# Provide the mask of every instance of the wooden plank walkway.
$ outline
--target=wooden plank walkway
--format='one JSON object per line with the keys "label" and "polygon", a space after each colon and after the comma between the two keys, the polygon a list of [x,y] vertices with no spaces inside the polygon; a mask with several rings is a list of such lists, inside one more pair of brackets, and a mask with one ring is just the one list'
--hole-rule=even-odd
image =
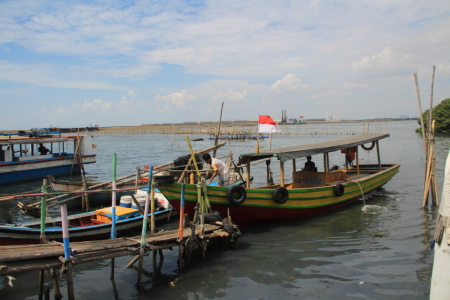
{"label": "wooden plank walkway", "polygon": [[[60,267],[64,263],[64,259],[59,259],[65,255],[62,243],[53,242],[48,244],[22,245],[0,246],[0,275],[8,275],[26,271]],[[141,246],[141,236],[127,237],[113,239],[79,242],[70,243],[70,247],[74,253],[75,263],[83,263],[97,260],[101,260],[135,254],[139,254]],[[147,235],[145,240],[146,244],[146,251],[163,249],[167,249],[180,244],[178,240],[178,230],[163,232]],[[226,237],[230,235],[218,225],[206,224],[204,225],[195,225],[195,237],[201,240],[209,240],[215,238]],[[183,229],[183,240],[193,236],[192,229],[188,227]]]}

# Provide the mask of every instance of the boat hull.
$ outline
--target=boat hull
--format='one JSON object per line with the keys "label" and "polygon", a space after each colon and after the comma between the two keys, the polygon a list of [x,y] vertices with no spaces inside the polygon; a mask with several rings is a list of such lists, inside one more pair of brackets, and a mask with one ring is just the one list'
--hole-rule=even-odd
{"label": "boat hull", "polygon": [[[0,245],[38,244],[40,243],[40,229],[35,226],[32,228],[26,226],[0,225]],[[69,228],[69,237],[70,241],[82,241],[104,239],[110,238],[112,222],[87,226],[75,227]],[[120,237],[129,232],[135,231],[142,227],[143,221],[143,215],[123,220],[118,220],[116,223],[116,229],[117,237]],[[62,228],[60,227],[47,225],[45,232],[46,237],[51,241],[54,240],[62,243]],[[155,222],[168,219],[170,213],[170,209],[167,209],[155,212]]]}
{"label": "boat hull", "polygon": [[[217,211],[225,218],[229,213],[234,223],[241,227],[257,224],[290,220],[304,218],[336,210],[342,207],[369,195],[389,181],[399,170],[400,165],[383,165],[383,170],[371,173],[353,180],[350,178],[340,183],[344,186],[344,193],[341,197],[334,194],[334,185],[306,188],[288,189],[289,195],[288,200],[282,204],[276,203],[273,198],[274,187],[252,188],[246,190],[247,195],[245,201],[239,205],[231,204],[227,198],[227,187],[208,187],[208,198],[212,209]],[[160,184],[158,188],[174,207],[179,211],[180,207],[181,184]],[[193,218],[197,198],[197,185],[185,185],[185,201],[184,208],[189,217]]]}
{"label": "boat hull", "polygon": [[[0,184],[10,183],[14,182],[44,178],[48,175],[52,175],[56,176],[79,172],[78,164],[73,164],[74,157],[65,157],[63,158],[55,158],[38,160],[14,162],[0,164]],[[95,163],[95,155],[91,155],[89,156],[82,156],[83,164]]]}

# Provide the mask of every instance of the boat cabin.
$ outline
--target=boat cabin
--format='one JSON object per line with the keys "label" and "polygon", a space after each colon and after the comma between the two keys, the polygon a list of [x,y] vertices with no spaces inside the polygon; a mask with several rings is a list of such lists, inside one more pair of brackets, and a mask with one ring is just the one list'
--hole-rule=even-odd
{"label": "boat cabin", "polygon": [[[361,173],[365,174],[382,170],[384,167],[381,163],[378,140],[389,137],[389,134],[364,134],[362,135],[356,135],[319,143],[281,148],[240,155],[239,162],[242,165],[246,165],[246,188],[250,188],[251,181],[249,179],[251,175],[250,168],[251,162],[265,159],[267,160],[273,157],[277,158],[280,163],[280,183],[268,186],[266,188],[271,188],[279,186],[289,189],[317,187],[336,184],[338,182],[361,177]],[[309,171],[297,170],[296,163],[296,159],[319,154],[323,155],[324,170]],[[378,164],[364,165],[359,165],[358,146],[371,143],[370,150],[376,147]],[[341,168],[337,166],[330,166],[328,153],[335,151],[339,151],[345,155],[345,167]],[[292,179],[291,183],[285,183],[285,161],[292,161],[293,166]],[[354,165],[352,160],[356,160]]]}
{"label": "boat cabin", "polygon": [[21,132],[14,134],[8,134],[0,133],[0,163],[7,163],[59,158],[70,156],[74,156],[74,153],[79,153],[83,155],[93,155],[92,146],[90,142],[83,142],[84,137],[77,143],[77,136],[61,136],[60,132],[47,131],[37,132]]}

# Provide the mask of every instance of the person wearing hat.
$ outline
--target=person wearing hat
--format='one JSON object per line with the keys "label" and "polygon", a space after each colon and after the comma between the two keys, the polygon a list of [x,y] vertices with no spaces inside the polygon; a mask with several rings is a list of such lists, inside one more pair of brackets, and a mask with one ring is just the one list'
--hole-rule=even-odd
{"label": "person wearing hat", "polygon": [[315,165],[316,164],[312,161],[310,160],[312,159],[311,156],[308,156],[306,157],[307,161],[305,162],[304,169],[303,167],[302,171],[314,171],[316,170]]}
{"label": "person wearing hat", "polygon": [[204,161],[212,167],[214,172],[210,178],[209,183],[213,182],[214,177],[218,175],[219,180],[219,186],[223,186],[227,187],[229,184],[229,169],[227,165],[223,162],[220,160],[216,158],[211,158],[210,154],[206,153],[202,157]]}

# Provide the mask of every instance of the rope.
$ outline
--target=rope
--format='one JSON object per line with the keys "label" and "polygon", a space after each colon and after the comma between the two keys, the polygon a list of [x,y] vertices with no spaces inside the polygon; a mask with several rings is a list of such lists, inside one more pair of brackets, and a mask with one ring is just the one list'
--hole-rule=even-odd
{"label": "rope", "polygon": [[[363,202],[364,204],[364,206],[366,206],[363,192],[361,185],[358,183],[360,182],[354,181],[351,182],[357,183],[360,188]],[[364,208],[363,209],[364,211]]]}

